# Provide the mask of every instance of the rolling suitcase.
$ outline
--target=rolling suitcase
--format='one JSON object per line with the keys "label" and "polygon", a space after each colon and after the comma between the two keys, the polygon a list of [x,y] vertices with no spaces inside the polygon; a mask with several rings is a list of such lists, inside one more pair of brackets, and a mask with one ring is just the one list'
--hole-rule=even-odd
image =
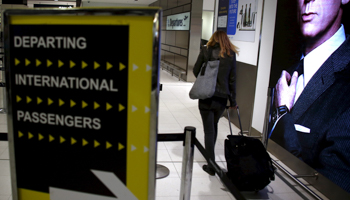
{"label": "rolling suitcase", "polygon": [[272,165],[271,159],[265,148],[260,140],[255,138],[244,136],[241,124],[240,116],[239,112],[239,108],[237,106],[237,111],[241,133],[238,135],[232,135],[232,130],[230,120],[229,111],[227,110],[229,125],[231,134],[227,136],[224,143],[225,149],[225,157],[227,164],[227,176],[237,188],[241,191],[257,191],[262,189],[266,187],[274,178],[274,173],[275,169]]}

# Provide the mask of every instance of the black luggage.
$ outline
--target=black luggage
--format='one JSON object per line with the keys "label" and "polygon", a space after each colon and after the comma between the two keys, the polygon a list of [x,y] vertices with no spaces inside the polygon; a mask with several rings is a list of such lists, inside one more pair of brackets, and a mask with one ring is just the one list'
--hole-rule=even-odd
{"label": "black luggage", "polygon": [[227,164],[227,175],[234,185],[241,191],[257,191],[262,189],[266,187],[274,178],[274,169],[271,159],[264,146],[260,140],[255,138],[244,136],[243,135],[239,112],[239,109],[237,108],[238,117],[239,121],[240,129],[241,130],[240,135],[232,135],[232,131],[230,122],[229,111],[227,110],[228,117],[231,135],[226,136],[229,138],[225,140],[225,156]]}

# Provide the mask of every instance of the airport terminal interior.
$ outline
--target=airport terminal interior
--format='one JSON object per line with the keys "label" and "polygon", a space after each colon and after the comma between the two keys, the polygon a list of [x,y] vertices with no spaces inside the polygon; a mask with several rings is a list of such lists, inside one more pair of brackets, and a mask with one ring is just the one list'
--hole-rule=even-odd
{"label": "airport terminal interior", "polygon": [[[158,66],[160,86],[157,119],[157,134],[182,134],[186,126],[196,127],[196,138],[204,147],[204,135],[203,126],[197,100],[190,99],[189,92],[196,78],[193,74],[193,67],[201,47],[207,42],[214,31],[227,22],[227,16],[218,16],[218,4],[237,2],[235,12],[241,10],[240,17],[231,28],[235,30],[237,34],[228,34],[231,41],[239,47],[240,53],[237,57],[237,95],[236,99],[242,116],[243,132],[246,136],[254,137],[264,140],[267,131],[269,96],[268,92],[273,50],[277,0],[242,0],[238,1],[220,0],[98,0],[23,0],[27,5],[9,4],[10,0],[0,0],[0,8],[1,12],[7,9],[18,8],[54,6],[60,4],[64,9],[74,7],[79,4],[83,7],[110,7],[114,6],[127,7],[139,6],[144,7],[151,7],[158,12],[159,7],[163,7],[162,15],[151,16],[154,23],[150,29],[152,33],[152,43],[153,74]],[[327,188],[328,184],[322,187],[327,189],[322,191],[316,189],[322,181],[312,185],[307,180],[319,178],[309,171],[304,174],[295,172],[299,165],[288,165],[296,160],[300,162],[295,156],[292,160],[287,160],[292,156],[279,157],[274,148],[267,149],[276,168],[275,179],[262,190],[249,192],[241,192],[245,199],[274,200],[297,200],[330,199],[332,188]],[[186,199],[180,197],[184,156],[184,147],[182,141],[156,141],[156,159],[155,200],[171,200]],[[236,199],[226,187],[221,178],[217,175],[211,176],[201,168],[208,163],[198,148],[194,148],[194,158],[193,163],[190,196],[190,200],[232,200]],[[227,120],[226,112],[221,118],[218,125],[218,135],[215,147],[215,161],[223,171],[227,170],[224,143],[230,133],[230,126],[234,135],[240,134],[240,129],[237,124],[238,118],[236,112],[231,110],[231,121]],[[13,200],[11,177],[10,155],[14,152],[9,152],[9,141],[0,136],[0,200]],[[0,68],[0,134],[8,133],[5,93],[4,66]],[[191,24],[184,28],[174,29],[166,24],[167,18],[178,23],[177,17],[185,19],[191,19]],[[5,57],[2,40],[0,50],[1,60]],[[244,13],[249,12],[249,20],[244,21]],[[245,11],[240,7],[243,1],[246,6]],[[159,175],[162,169],[169,173]],[[228,8],[221,6],[226,9],[220,12],[228,12]],[[7,2],[7,6],[2,6],[2,2]],[[159,61],[154,59],[159,56]]]}
{"label": "airport terminal interior", "polygon": [[[192,83],[179,81],[177,77],[173,76],[166,70],[160,70],[160,82],[163,86],[162,90],[159,95],[159,123],[158,130],[159,134],[166,133],[183,133],[185,126],[192,126],[196,128],[196,137],[204,146],[204,134],[197,100],[191,100],[188,95]],[[183,148],[182,142],[158,142],[157,151],[157,164],[164,166],[170,171],[168,176],[156,179],[156,200],[178,200],[180,195],[181,176]],[[210,176],[202,170],[202,165],[206,164],[205,159],[197,149],[194,150],[194,157],[191,192],[191,200],[232,200],[236,199],[228,192],[218,176]],[[277,171],[275,178],[266,188],[258,192],[243,192],[244,198],[249,199],[293,200],[316,199],[300,187],[281,171]],[[11,200],[12,198],[8,143],[7,141],[0,141],[0,200]],[[216,158],[216,162],[221,168],[226,169],[226,163],[224,153],[224,141],[230,133],[228,121],[225,117],[222,117],[219,122],[217,143],[215,148]],[[7,123],[6,114],[0,114],[0,132],[7,132]],[[232,123],[233,134],[237,134],[240,130]],[[314,190],[323,199],[328,199],[320,193]],[[274,159],[282,165],[283,164],[271,155],[272,159]]]}

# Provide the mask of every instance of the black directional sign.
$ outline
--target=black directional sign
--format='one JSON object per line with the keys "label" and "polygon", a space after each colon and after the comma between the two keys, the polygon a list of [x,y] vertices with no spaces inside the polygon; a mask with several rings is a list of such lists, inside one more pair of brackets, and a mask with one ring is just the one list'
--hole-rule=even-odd
{"label": "black directional sign", "polygon": [[8,49],[6,64],[8,89],[9,114],[11,121],[13,149],[10,153],[14,158],[18,195],[18,199],[51,199],[55,200],[81,198],[88,196],[93,199],[147,199],[149,195],[149,178],[150,158],[154,158],[154,151],[150,152],[153,132],[150,128],[155,119],[151,120],[152,82],[153,46],[154,16],[101,16],[97,15],[79,16],[49,15],[45,16],[33,14],[11,15],[19,11],[9,11],[5,14],[7,22],[6,29]]}

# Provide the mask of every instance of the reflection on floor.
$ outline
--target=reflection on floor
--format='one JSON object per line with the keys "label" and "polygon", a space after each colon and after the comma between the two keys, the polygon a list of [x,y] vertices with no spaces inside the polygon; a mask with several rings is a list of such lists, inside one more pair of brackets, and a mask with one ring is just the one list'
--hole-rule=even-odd
{"label": "reflection on floor", "polygon": [[[159,110],[159,134],[164,133],[182,133],[185,126],[192,126],[196,127],[196,137],[203,145],[204,135],[200,115],[197,106],[197,101],[189,99],[188,93],[192,85],[191,83],[182,82],[161,69],[160,76],[160,83],[163,84],[163,89],[160,93]],[[183,147],[181,142],[158,142],[157,163],[167,167],[170,171],[169,176],[156,180],[156,200],[179,200],[180,191],[182,160],[182,153]],[[192,183],[191,192],[191,200],[233,200],[234,198],[231,194],[224,189],[225,187],[217,176],[210,176],[202,170],[202,165],[206,163],[204,158],[196,148],[194,156]],[[281,173],[280,177],[276,175],[276,180],[274,181],[264,189],[258,192],[243,192],[244,196],[249,199],[297,200],[300,199],[313,199],[311,196],[302,190],[292,182],[288,184],[281,179],[291,180]],[[0,141],[0,200],[8,200],[12,199],[9,161],[8,142],[4,141]],[[225,118],[221,118],[218,129],[219,133],[215,149],[216,153],[216,161],[219,166],[226,169],[226,164],[224,154],[224,141],[229,133],[229,126],[228,122]],[[7,132],[6,119],[6,115],[0,113],[0,132]],[[233,132],[237,134],[239,129],[232,124]]]}

